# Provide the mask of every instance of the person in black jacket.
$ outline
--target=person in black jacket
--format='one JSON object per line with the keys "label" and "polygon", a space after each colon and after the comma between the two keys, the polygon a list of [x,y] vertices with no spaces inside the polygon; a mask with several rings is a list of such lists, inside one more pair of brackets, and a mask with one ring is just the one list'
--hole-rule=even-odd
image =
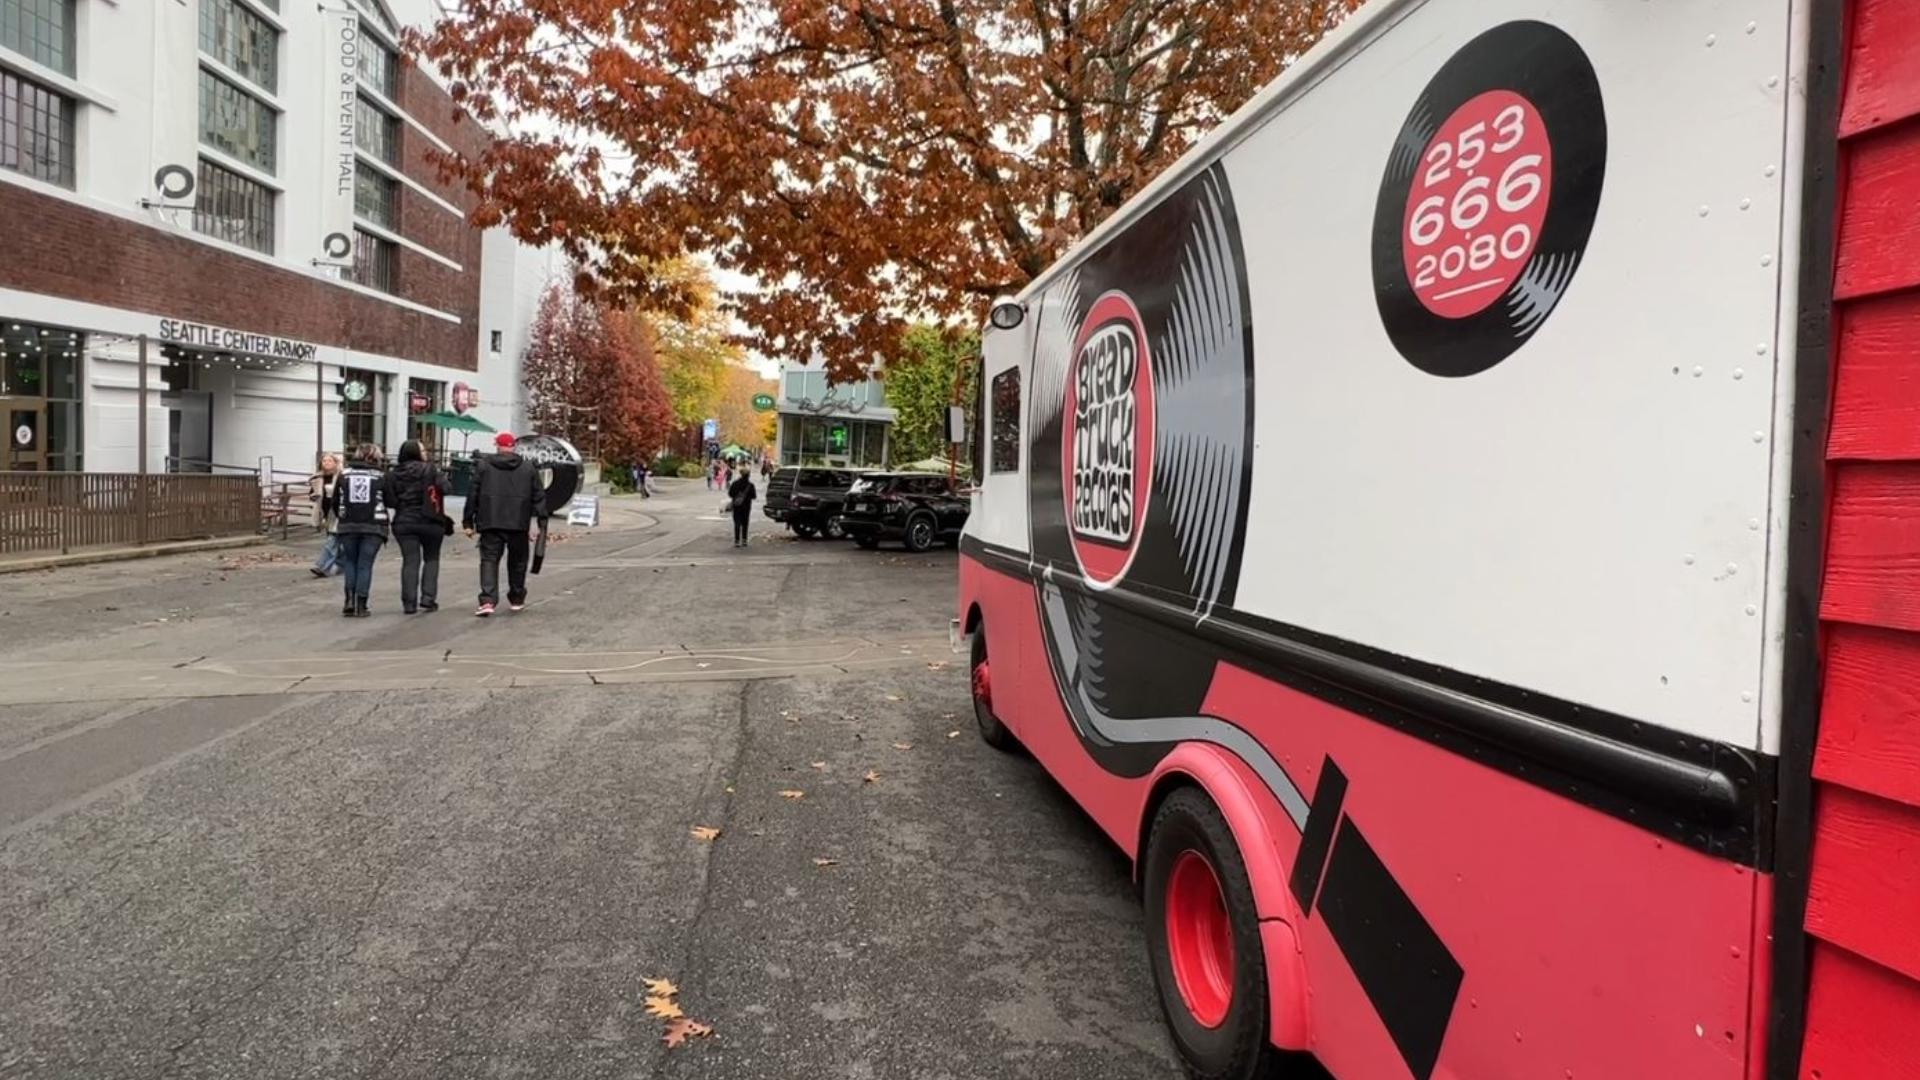
{"label": "person in black jacket", "polygon": [[727,488],[733,523],[734,547],[747,547],[747,530],[753,503],[757,497],[757,490],[748,470],[742,467]]}
{"label": "person in black jacket", "polygon": [[402,553],[401,588],[402,609],[406,614],[437,610],[437,586],[442,543],[453,527],[443,508],[448,482],[442,471],[424,459],[420,442],[408,439],[400,448],[397,466],[388,474],[385,498],[392,515],[392,531]]}
{"label": "person in black jacket", "polygon": [[366,617],[369,613],[368,602],[375,559],[386,540],[389,510],[386,501],[386,480],[382,470],[382,452],[371,443],[361,445],[355,452],[349,465],[335,484],[326,509],[337,519],[339,560],[344,570],[345,598],[342,615],[350,617]]}
{"label": "person in black jacket", "polygon": [[515,437],[505,431],[496,436],[497,454],[477,458],[472,491],[465,504],[462,523],[468,535],[480,532],[480,594],[476,615],[484,618],[493,614],[498,600],[498,569],[503,551],[507,557],[509,581],[507,598],[510,609],[518,611],[525,607],[529,556],[529,529],[533,518],[547,519],[545,492],[535,466],[514,453]]}

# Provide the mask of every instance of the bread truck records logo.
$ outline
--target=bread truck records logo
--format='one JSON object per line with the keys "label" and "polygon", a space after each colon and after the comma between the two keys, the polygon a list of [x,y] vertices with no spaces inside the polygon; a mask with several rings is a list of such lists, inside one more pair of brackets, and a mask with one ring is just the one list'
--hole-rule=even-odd
{"label": "bread truck records logo", "polygon": [[1151,484],[1155,427],[1155,405],[1151,360],[1141,315],[1125,292],[1111,291],[1098,298],[1086,316],[1075,341],[1066,392],[1062,480],[1074,552],[1088,585],[1108,588],[1124,575],[1137,548]]}
{"label": "bread truck records logo", "polygon": [[1544,23],[1518,20],[1485,32],[1455,53],[1421,92],[1397,135],[1378,195],[1372,238],[1372,263],[1376,300],[1385,329],[1399,352],[1421,371],[1446,378],[1479,374],[1512,355],[1542,327],[1569,289],[1583,257],[1599,206],[1606,162],[1607,132],[1598,79],[1584,51],[1567,33]]}

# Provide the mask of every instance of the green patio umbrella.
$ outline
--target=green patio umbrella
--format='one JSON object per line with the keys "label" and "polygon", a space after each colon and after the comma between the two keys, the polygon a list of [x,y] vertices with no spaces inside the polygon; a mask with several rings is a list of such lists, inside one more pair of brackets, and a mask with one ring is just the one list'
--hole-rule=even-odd
{"label": "green patio umbrella", "polygon": [[440,427],[444,429],[464,432],[469,434],[478,432],[489,433],[497,430],[474,417],[447,411],[439,411],[420,415],[416,419],[422,423]]}

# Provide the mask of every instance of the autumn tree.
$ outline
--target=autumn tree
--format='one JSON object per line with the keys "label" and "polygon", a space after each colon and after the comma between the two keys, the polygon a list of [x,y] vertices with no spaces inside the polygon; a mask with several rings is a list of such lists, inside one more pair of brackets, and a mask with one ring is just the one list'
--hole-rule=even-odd
{"label": "autumn tree", "polygon": [[733,341],[725,312],[720,307],[709,271],[695,259],[677,259],[659,267],[655,274],[684,292],[687,303],[675,309],[648,314],[655,331],[659,363],[675,416],[681,426],[696,425],[713,416],[726,387],[730,367],[744,361],[744,351]]}
{"label": "autumn tree", "polygon": [[599,301],[581,297],[565,284],[555,284],[543,295],[524,357],[522,378],[527,390],[529,416],[540,432],[562,436],[587,453],[598,452],[602,460],[627,461],[650,459],[665,443],[673,427],[673,413],[655,360],[651,329],[642,317]]}
{"label": "autumn tree", "polygon": [[718,422],[720,441],[724,444],[736,444],[751,452],[770,444],[765,418],[768,414],[760,413],[752,407],[753,396],[760,394],[774,394],[777,388],[776,381],[761,377],[755,370],[731,363],[724,373],[721,390],[716,398],[712,415]]}
{"label": "autumn tree", "polygon": [[410,44],[451,79],[455,97],[502,136],[478,157],[442,161],[477,194],[476,224],[507,224],[524,242],[562,244],[590,282],[659,310],[684,310],[694,301],[686,284],[659,270],[690,252],[709,252],[721,269],[745,274],[765,287],[730,297],[759,351],[772,356],[825,355],[835,376],[851,380],[915,318],[978,318],[990,297],[1018,289],[1322,36],[1358,0],[816,0],[464,0],[461,10]]}
{"label": "autumn tree", "polygon": [[936,456],[951,456],[946,427],[949,406],[957,402],[967,410],[970,431],[977,430],[975,386],[980,362],[980,345],[978,333],[922,323],[908,329],[885,366],[886,401],[896,412],[896,423],[890,436],[892,457],[898,462],[909,463]]}

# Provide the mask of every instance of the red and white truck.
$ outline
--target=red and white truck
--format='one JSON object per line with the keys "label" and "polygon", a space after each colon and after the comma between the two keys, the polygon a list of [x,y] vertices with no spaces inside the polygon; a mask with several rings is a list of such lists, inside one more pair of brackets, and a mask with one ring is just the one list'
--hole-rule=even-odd
{"label": "red and white truck", "polygon": [[1374,0],[1020,294],[997,305],[986,337],[981,482],[963,541],[957,614],[971,637],[977,717],[990,742],[1023,744],[1137,864],[1154,975],[1174,1043],[1196,1077],[1245,1078],[1313,1059],[1339,1080],[1860,1080],[1920,1076],[1920,9],[1915,0]]}

